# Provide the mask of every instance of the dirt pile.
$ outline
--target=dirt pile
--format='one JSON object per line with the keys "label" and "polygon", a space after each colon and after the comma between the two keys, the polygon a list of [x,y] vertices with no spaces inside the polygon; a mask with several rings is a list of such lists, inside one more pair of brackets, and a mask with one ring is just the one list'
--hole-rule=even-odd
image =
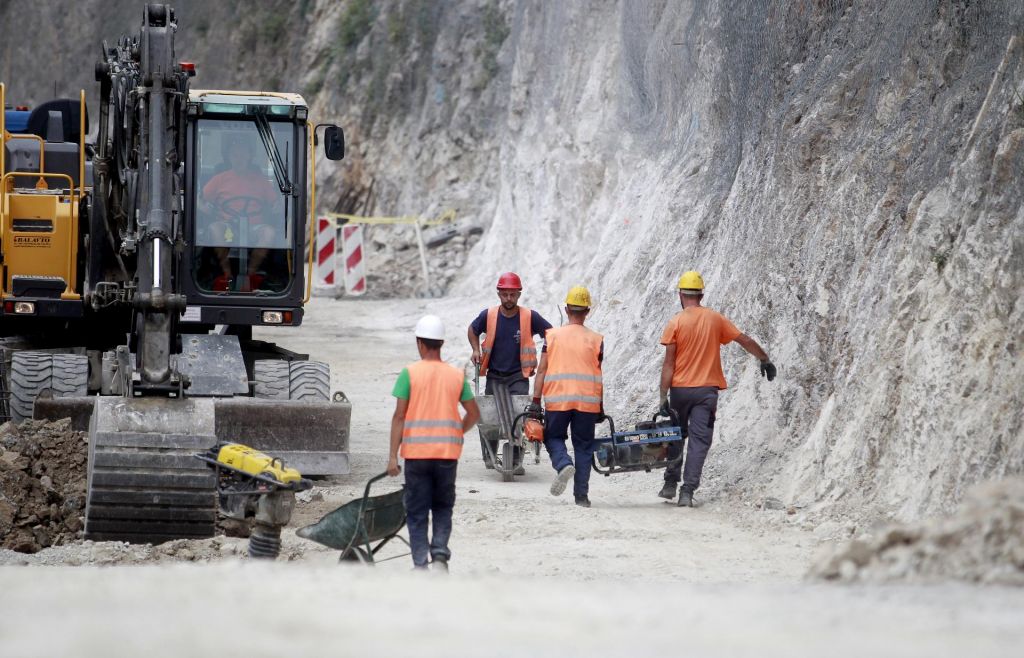
{"label": "dirt pile", "polygon": [[68,418],[52,422],[27,421],[18,426],[8,422],[0,427],[0,546],[22,553],[34,553],[49,546],[62,544],[79,538],[82,532],[86,487],[87,444],[85,433],[72,431]]}
{"label": "dirt pile", "polygon": [[982,484],[971,490],[960,509],[950,518],[889,527],[870,538],[854,540],[832,549],[813,565],[810,573],[811,577],[850,582],[931,582],[945,580],[961,580],[990,584],[1006,584],[1024,586],[1024,478],[1017,477]]}

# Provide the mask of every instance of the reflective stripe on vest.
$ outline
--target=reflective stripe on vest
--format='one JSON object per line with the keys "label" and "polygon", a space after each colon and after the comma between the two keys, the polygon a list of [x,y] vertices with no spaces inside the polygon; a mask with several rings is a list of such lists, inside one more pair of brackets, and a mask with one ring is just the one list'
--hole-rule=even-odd
{"label": "reflective stripe on vest", "polygon": [[601,368],[599,358],[603,337],[581,325],[569,325],[550,330],[546,334],[548,364],[544,379],[543,396],[546,409],[553,411],[575,410],[595,413],[600,412],[603,388]]}
{"label": "reflective stripe on vest", "polygon": [[464,374],[457,369],[440,361],[420,361],[407,367],[410,379],[410,393],[409,404],[403,428],[400,455],[406,459],[459,459],[463,443],[462,422],[458,407],[464,384]]}
{"label": "reflective stripe on vest", "polygon": [[[532,311],[520,305],[519,310],[520,338],[519,347],[520,365],[523,376],[528,378],[533,375],[538,364],[537,352],[532,333]],[[485,337],[481,350],[482,359],[480,371],[480,375],[486,375],[491,354],[496,337],[498,313],[500,312],[500,306],[495,306],[488,309]]]}

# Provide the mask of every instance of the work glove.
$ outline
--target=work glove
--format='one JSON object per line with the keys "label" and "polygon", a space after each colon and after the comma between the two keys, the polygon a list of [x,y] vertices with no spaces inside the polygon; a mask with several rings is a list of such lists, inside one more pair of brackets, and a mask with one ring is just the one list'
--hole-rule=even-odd
{"label": "work glove", "polygon": [[530,403],[526,409],[526,412],[533,415],[541,415],[543,412],[543,408],[539,402],[534,401]]}
{"label": "work glove", "polygon": [[667,397],[662,399],[658,412],[661,415],[666,416],[670,416],[670,405]]}
{"label": "work glove", "polygon": [[775,379],[777,372],[776,367],[768,360],[760,361],[760,373],[770,382]]}

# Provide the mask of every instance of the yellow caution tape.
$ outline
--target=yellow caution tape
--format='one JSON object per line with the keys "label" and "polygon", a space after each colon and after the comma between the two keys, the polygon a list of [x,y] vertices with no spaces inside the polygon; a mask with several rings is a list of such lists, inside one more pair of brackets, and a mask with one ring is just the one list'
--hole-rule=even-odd
{"label": "yellow caution tape", "polygon": [[456,209],[448,209],[435,219],[426,219],[415,216],[381,217],[362,216],[340,213],[324,213],[324,217],[335,220],[337,225],[350,224],[382,225],[389,224],[419,224],[423,226],[437,225],[454,221],[456,217]]}

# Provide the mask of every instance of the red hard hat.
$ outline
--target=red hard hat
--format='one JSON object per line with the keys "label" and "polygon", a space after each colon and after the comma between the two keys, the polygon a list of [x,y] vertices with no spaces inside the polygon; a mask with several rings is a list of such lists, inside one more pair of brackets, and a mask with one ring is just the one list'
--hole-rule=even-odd
{"label": "red hard hat", "polygon": [[500,276],[497,285],[498,290],[506,289],[507,290],[522,290],[522,284],[518,275],[513,272],[506,272]]}

